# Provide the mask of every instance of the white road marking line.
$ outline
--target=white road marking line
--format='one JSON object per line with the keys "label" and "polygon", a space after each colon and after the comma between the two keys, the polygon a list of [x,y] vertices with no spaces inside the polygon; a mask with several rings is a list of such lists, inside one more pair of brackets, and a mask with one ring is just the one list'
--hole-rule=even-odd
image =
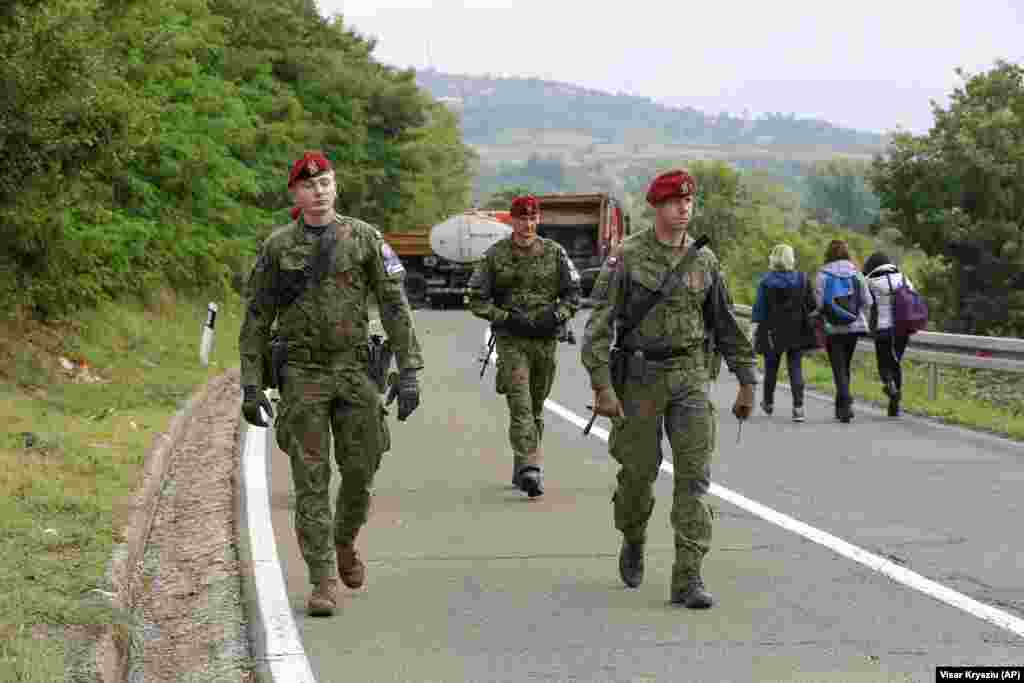
{"label": "white road marking line", "polygon": [[[713,482],[710,487],[710,493],[765,520],[830,549],[838,554],[861,564],[894,580],[938,600],[1011,632],[1024,638],[1024,620],[967,596],[901,566],[832,535],[747,498]],[[552,412],[582,429],[588,421],[548,398],[544,405]],[[609,436],[607,431],[595,425],[589,432],[607,443]],[[671,475],[674,471],[671,463],[663,462],[660,469]]]}
{"label": "white road marking line", "polygon": [[247,522],[252,559],[253,584],[256,592],[255,598],[265,637],[265,660],[271,672],[271,681],[283,683],[316,683],[294,620],[278,556],[270,512],[269,487],[266,455],[268,438],[268,429],[248,425],[242,454]]}

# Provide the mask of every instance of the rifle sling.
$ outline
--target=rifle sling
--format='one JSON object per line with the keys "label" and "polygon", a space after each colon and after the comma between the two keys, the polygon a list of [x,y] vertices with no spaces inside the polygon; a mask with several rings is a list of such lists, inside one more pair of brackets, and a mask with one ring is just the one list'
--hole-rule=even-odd
{"label": "rifle sling", "polygon": [[[616,346],[621,348],[624,341],[643,320],[655,305],[672,294],[676,288],[681,285],[685,276],[685,271],[696,258],[699,252],[709,241],[706,236],[701,236],[691,244],[686,253],[676,265],[666,276],[655,295],[649,298],[645,303],[634,308],[632,317],[623,320],[621,326],[617,327]],[[618,310],[612,318],[618,321]]]}

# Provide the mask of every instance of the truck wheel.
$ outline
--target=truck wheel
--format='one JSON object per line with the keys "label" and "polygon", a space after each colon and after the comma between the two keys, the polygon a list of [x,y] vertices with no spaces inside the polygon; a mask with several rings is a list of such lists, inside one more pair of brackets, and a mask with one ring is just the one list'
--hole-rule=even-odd
{"label": "truck wheel", "polygon": [[428,302],[426,295],[427,286],[425,275],[415,272],[408,272],[405,279],[405,288],[407,297],[413,307],[421,307]]}

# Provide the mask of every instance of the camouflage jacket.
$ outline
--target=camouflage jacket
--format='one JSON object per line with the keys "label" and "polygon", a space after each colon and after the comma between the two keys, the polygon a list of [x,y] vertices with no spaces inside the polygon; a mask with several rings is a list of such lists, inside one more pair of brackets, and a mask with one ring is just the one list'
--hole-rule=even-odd
{"label": "camouflage jacket", "polygon": [[551,304],[556,303],[556,314],[562,322],[571,319],[579,309],[580,287],[580,276],[564,248],[554,240],[538,237],[527,252],[514,245],[511,235],[491,246],[477,265],[469,283],[468,305],[473,314],[490,322],[501,316],[500,311],[518,311],[532,320]]}
{"label": "camouflage jacket", "polygon": [[[592,296],[595,306],[587,323],[581,350],[582,363],[590,374],[592,386],[596,388],[610,385],[610,351],[613,343],[625,348],[656,352],[678,349],[697,349],[705,345],[709,316],[713,319],[715,347],[725,358],[729,367],[743,384],[756,384],[755,357],[749,337],[736,320],[729,304],[730,299],[716,256],[704,246],[686,268],[684,282],[673,291],[670,296],[657,302],[625,339],[617,339],[631,306],[658,291],[663,281],[678,261],[671,249],[658,241],[652,228],[627,238],[606,261],[595,284]],[[687,235],[684,254],[694,240]]]}
{"label": "camouflage jacket", "polygon": [[[275,322],[277,332],[287,340],[289,348],[300,347],[322,352],[345,351],[365,346],[368,339],[368,295],[373,294],[378,302],[382,322],[395,353],[398,369],[421,369],[423,361],[412,318],[412,313],[403,289],[404,269],[400,260],[375,227],[358,219],[339,216],[320,235],[306,228],[300,220],[276,228],[264,243],[248,281],[248,304],[239,339],[242,384],[262,386],[262,357]],[[304,290],[301,283],[309,278]]]}

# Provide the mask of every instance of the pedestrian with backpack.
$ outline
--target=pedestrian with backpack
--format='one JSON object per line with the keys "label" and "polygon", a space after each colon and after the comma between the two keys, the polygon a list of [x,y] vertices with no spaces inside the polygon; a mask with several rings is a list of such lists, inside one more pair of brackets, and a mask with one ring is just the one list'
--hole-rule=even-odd
{"label": "pedestrian with backpack", "polygon": [[815,347],[815,336],[809,314],[817,308],[810,279],[806,274],[795,270],[795,256],[793,248],[786,244],[778,244],[771,250],[769,257],[770,271],[760,280],[751,320],[758,325],[755,335],[755,351],[764,356],[764,375],[762,411],[769,415],[773,414],[776,382],[783,355],[786,359],[792,398],[792,418],[794,422],[804,422],[804,382],[802,372],[802,356],[804,351]]}
{"label": "pedestrian with backpack", "polygon": [[888,414],[891,418],[899,416],[902,381],[901,361],[909,340],[910,332],[897,325],[896,294],[902,287],[914,291],[912,283],[883,252],[879,251],[871,255],[866,262],[863,271],[875,303],[874,313],[870,319],[870,327],[874,335],[878,371],[884,393],[889,397]]}
{"label": "pedestrian with backpack", "polygon": [[848,245],[844,240],[832,240],[826,250],[823,267],[817,273],[814,292],[818,313],[823,321],[827,341],[826,345],[836,389],[835,416],[840,422],[848,423],[854,418],[852,394],[850,390],[852,358],[859,338],[868,334],[868,320],[874,303],[865,278],[851,258]]}

